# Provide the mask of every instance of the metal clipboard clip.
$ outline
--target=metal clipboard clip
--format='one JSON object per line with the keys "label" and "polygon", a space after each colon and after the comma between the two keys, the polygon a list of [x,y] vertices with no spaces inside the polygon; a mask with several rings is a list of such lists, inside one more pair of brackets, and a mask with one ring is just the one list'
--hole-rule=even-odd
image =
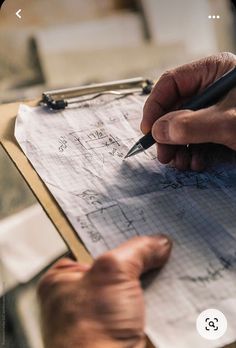
{"label": "metal clipboard clip", "polygon": [[[152,80],[141,78],[143,77],[136,77],[138,78],[133,78],[103,83],[100,83],[71,88],[57,90],[47,91],[42,94],[42,98],[41,103],[45,105],[51,109],[56,110],[64,109],[71,104],[94,99],[99,97],[105,94],[109,94],[121,96],[131,95],[136,93],[143,94],[149,94],[151,91],[154,83]],[[88,95],[92,95],[86,99],[83,98]]]}

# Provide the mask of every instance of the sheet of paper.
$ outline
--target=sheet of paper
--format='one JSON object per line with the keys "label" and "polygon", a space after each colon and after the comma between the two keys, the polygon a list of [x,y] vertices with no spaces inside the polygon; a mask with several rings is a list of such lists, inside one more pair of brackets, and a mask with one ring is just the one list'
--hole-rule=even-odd
{"label": "sheet of paper", "polygon": [[[15,136],[24,152],[57,201],[93,256],[97,256],[103,252],[116,246],[133,236],[154,234],[158,232],[166,233],[173,239],[174,247],[170,260],[161,272],[150,275],[144,281],[147,310],[147,324],[146,331],[155,345],[161,348],[213,348],[220,347],[235,340],[236,294],[236,169],[232,166],[216,168],[208,172],[198,174],[194,172],[179,172],[172,168],[160,164],[156,158],[155,147],[128,160],[123,160],[124,156],[140,135],[139,126],[145,97],[130,96],[126,98],[113,99],[106,97],[79,104],[62,111],[52,111],[39,107],[31,108],[24,105],[20,106],[15,129]],[[196,330],[195,322],[199,313],[208,308],[216,308],[224,312],[228,320],[228,329],[226,335],[218,341],[207,341],[200,337]]]}

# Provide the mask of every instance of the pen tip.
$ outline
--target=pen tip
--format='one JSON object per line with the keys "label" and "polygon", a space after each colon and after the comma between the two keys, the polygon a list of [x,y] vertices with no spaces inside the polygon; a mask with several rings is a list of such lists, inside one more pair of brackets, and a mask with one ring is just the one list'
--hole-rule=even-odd
{"label": "pen tip", "polygon": [[143,146],[139,143],[136,143],[128,152],[124,158],[125,159],[135,155],[139,153],[144,151],[144,150]]}

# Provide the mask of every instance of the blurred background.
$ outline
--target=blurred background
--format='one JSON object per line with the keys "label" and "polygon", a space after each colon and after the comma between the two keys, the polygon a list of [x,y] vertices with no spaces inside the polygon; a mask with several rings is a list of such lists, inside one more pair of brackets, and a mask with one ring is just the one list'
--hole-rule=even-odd
{"label": "blurred background", "polygon": [[[6,0],[2,6],[0,14],[0,104],[37,98],[47,89],[76,86],[85,84],[139,76],[157,79],[165,70],[220,51],[230,51],[236,54],[236,24],[234,1],[223,0],[87,0]],[[67,248],[46,216],[19,174],[0,146],[0,270],[1,282],[0,286],[1,304],[0,343],[2,347],[43,348],[39,327],[35,288],[41,273],[55,260],[67,252]],[[20,8],[21,19],[15,15]]]}

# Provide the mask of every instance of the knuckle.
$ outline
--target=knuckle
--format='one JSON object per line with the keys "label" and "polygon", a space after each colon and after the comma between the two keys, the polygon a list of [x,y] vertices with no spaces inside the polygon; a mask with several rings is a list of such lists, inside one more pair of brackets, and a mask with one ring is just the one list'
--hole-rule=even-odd
{"label": "knuckle", "polygon": [[173,70],[168,70],[163,73],[153,88],[151,93],[150,95],[147,99],[144,105],[143,110],[144,112],[149,111],[149,110],[151,106],[156,104],[156,97],[160,92],[160,88],[159,90],[160,83],[168,83],[173,80],[175,80],[175,77],[177,69],[171,69]]}
{"label": "knuckle", "polygon": [[235,67],[236,63],[236,57],[233,53],[227,52],[222,52],[220,53],[206,58],[206,66],[209,76],[214,76],[212,77],[217,78],[221,76],[232,68]]}
{"label": "knuckle", "polygon": [[99,257],[95,262],[91,270],[97,273],[108,274],[113,274],[121,270],[121,263],[116,256],[111,252],[109,252]]}
{"label": "knuckle", "polygon": [[161,76],[160,79],[164,80],[168,80],[173,79],[175,75],[176,69],[168,69],[170,70],[166,70]]}
{"label": "knuckle", "polygon": [[236,55],[230,52],[226,52],[228,51],[225,52],[221,52],[219,55],[219,61],[223,61],[222,60],[227,63],[232,63],[236,64]]}
{"label": "knuckle", "polygon": [[166,70],[160,77],[153,87],[153,88],[150,95],[147,99],[144,105],[143,110],[146,110],[150,103],[151,102],[155,101],[155,97],[157,94],[157,90],[159,93],[159,83],[161,82],[165,82],[171,80],[172,80],[175,75],[175,73],[176,69],[169,69],[171,70]]}

